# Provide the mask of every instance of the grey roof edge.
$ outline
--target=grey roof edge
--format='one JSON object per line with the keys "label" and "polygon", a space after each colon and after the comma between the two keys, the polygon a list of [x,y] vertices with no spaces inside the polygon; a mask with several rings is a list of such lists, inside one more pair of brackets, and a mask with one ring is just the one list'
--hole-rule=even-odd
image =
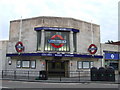
{"label": "grey roof edge", "polygon": [[[39,16],[37,17],[24,18],[22,19],[23,21],[27,20],[31,20],[39,18],[52,18],[65,19],[69,19],[75,21],[79,21],[87,23],[92,23],[88,21],[89,22],[82,20],[70,17],[64,17],[52,16]],[[13,20],[9,22],[20,22],[21,19],[16,19],[18,20]],[[99,26],[100,26],[100,25],[93,23],[92,24]]]}

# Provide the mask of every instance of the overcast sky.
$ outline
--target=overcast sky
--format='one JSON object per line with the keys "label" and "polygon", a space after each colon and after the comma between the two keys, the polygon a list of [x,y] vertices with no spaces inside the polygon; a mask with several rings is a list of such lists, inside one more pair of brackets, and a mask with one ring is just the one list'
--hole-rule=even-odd
{"label": "overcast sky", "polygon": [[41,16],[49,16],[66,17],[70,17],[90,22],[92,20],[93,23],[100,25],[101,35],[101,42],[106,42],[109,40],[117,41],[118,39],[118,1],[120,1],[120,0],[0,0],[0,12],[1,10],[0,19],[0,40],[8,40],[9,38],[9,29],[10,21],[13,20],[20,19],[21,15],[24,18],[36,17]]}

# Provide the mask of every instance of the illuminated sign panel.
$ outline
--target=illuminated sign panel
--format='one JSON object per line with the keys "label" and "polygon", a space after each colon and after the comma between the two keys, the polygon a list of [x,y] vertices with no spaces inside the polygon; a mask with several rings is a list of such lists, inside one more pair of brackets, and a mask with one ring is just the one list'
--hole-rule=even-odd
{"label": "illuminated sign panel", "polygon": [[[64,40],[64,38],[60,35],[53,35],[51,38],[51,40],[48,40],[48,44],[49,43],[55,48],[61,48],[64,44],[65,42],[66,44],[66,40]],[[55,40],[56,37],[60,38],[62,40]],[[56,45],[57,44],[59,45]]]}
{"label": "illuminated sign panel", "polygon": [[117,53],[107,53],[106,51],[105,55],[105,59],[108,59],[119,60],[119,54]]}
{"label": "illuminated sign panel", "polygon": [[65,32],[55,31],[47,31],[46,29],[45,34],[45,51],[62,51],[66,52],[70,51],[70,43],[69,36],[69,32]]}

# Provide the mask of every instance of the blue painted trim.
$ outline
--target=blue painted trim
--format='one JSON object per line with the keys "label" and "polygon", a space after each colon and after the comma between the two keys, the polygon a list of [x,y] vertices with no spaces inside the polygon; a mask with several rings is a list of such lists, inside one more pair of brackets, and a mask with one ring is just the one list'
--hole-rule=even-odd
{"label": "blue painted trim", "polygon": [[37,31],[42,30],[51,30],[55,31],[53,30],[64,31],[68,31],[79,32],[79,30],[78,29],[70,28],[66,28],[54,27],[36,27],[33,29]]}
{"label": "blue painted trim", "polygon": [[104,53],[120,53],[120,52],[110,51],[103,50]]}
{"label": "blue painted trim", "polygon": [[97,55],[91,56],[93,55],[88,55],[74,54],[63,54],[49,53],[25,53],[17,54],[19,53],[15,53],[11,54],[6,54],[7,57],[20,56],[43,56],[56,57],[75,57],[88,58],[103,58],[103,56]]}

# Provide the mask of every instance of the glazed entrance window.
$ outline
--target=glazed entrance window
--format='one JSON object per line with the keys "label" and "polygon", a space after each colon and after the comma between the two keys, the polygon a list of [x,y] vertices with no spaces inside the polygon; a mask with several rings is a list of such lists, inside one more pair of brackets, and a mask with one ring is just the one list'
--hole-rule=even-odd
{"label": "glazed entrance window", "polygon": [[[48,30],[50,31],[46,30],[44,32],[44,36],[43,36],[45,40],[44,41],[44,51],[54,51],[65,52],[69,52],[71,48],[70,47],[70,43],[73,43],[73,48],[72,48],[75,53],[76,51],[76,32],[73,32],[73,42],[70,41],[71,36],[70,38],[70,32],[68,31],[54,31]],[[41,35],[42,31],[37,31],[37,51],[40,51],[41,49],[41,42],[42,44],[41,38],[43,34],[42,33]]]}
{"label": "glazed entrance window", "polygon": [[41,49],[41,31],[37,31],[37,50],[40,51]]}
{"label": "glazed entrance window", "polygon": [[45,31],[45,46],[44,50],[47,51],[58,51],[69,52],[70,50],[70,45],[69,36],[69,32],[65,32],[51,31]]}

